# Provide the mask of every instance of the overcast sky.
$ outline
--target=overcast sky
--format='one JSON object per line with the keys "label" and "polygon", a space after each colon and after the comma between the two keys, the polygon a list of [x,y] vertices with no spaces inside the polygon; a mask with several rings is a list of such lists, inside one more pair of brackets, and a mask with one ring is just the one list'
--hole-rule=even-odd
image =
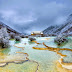
{"label": "overcast sky", "polygon": [[18,31],[22,32],[31,33],[33,31],[41,31],[48,27],[48,26],[53,25],[59,25],[64,23],[67,18],[72,12],[72,0],[0,0],[0,21],[1,21],[13,28]]}

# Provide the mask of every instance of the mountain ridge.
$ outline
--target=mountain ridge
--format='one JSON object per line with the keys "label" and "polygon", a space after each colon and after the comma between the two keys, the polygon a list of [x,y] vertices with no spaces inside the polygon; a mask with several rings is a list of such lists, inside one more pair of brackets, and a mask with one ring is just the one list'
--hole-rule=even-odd
{"label": "mountain ridge", "polygon": [[50,26],[44,30],[43,31],[44,34],[48,35],[57,36],[57,35],[65,33],[72,36],[72,15],[71,13],[67,19],[64,24],[60,25]]}
{"label": "mountain ridge", "polygon": [[18,32],[7,25],[0,21],[0,30],[2,27],[6,27],[7,28],[7,32],[10,33],[20,34],[22,34]]}

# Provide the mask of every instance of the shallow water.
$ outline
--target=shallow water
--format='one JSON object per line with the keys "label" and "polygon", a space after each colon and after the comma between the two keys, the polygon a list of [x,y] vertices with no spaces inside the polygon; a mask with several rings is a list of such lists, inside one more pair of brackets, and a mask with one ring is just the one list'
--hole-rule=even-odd
{"label": "shallow water", "polygon": [[[60,56],[55,52],[47,50],[38,50],[31,48],[33,47],[46,48],[44,45],[40,44],[39,45],[33,42],[31,42],[27,39],[29,38],[26,38],[22,39],[20,43],[18,42],[13,41],[15,40],[11,40],[10,43],[11,47],[5,49],[1,49],[0,52],[0,63],[6,62],[9,64],[4,65],[6,66],[0,67],[0,72],[59,72],[59,69],[65,70],[67,72],[68,72],[60,66],[59,65],[57,62],[60,58],[62,56]],[[43,42],[47,45],[51,47],[58,48],[68,48],[72,49],[72,45],[70,44],[72,44],[71,37],[68,38],[70,38],[69,42],[60,46],[58,46],[55,42],[54,44],[54,39],[55,37],[41,37],[36,38],[36,41],[39,43],[43,43]],[[72,52],[68,51],[64,51],[66,50],[62,51],[59,51],[60,53],[65,54],[68,56],[64,58],[64,61],[67,62],[72,62],[72,57],[71,59]],[[16,63],[14,62],[18,61],[21,63]],[[46,38],[49,38],[47,41]],[[22,64],[20,61],[22,61],[23,60]]]}

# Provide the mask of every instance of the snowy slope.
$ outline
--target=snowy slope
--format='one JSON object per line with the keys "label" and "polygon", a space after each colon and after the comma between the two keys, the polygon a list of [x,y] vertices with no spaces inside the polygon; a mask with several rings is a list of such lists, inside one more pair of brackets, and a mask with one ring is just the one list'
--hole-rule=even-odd
{"label": "snowy slope", "polygon": [[12,33],[18,34],[22,34],[18,32],[8,26],[2,22],[0,22],[0,30],[2,27],[6,27],[7,28],[7,32],[9,33],[13,32]]}
{"label": "snowy slope", "polygon": [[43,31],[44,34],[53,35],[58,35],[64,33],[68,33],[66,34],[72,35],[72,13],[68,18],[64,24],[57,26],[58,25],[48,27],[48,28]]}

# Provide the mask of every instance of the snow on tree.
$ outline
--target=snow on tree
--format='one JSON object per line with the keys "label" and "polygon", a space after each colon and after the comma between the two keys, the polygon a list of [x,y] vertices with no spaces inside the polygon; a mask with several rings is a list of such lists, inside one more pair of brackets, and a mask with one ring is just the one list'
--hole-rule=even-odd
{"label": "snow on tree", "polygon": [[9,46],[9,40],[10,38],[8,32],[7,34],[7,29],[4,27],[0,29],[0,46],[1,44],[2,48],[5,48]]}

